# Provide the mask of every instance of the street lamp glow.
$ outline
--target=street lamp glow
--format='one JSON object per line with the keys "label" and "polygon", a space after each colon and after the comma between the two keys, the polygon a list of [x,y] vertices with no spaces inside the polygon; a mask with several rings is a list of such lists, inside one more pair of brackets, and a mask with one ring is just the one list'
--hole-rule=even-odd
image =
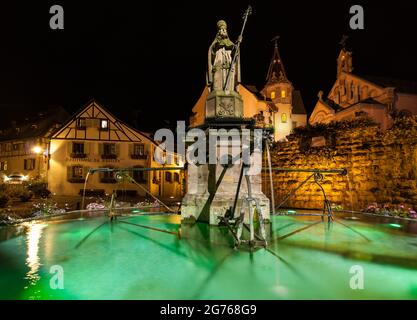
{"label": "street lamp glow", "polygon": [[36,146],[33,148],[33,152],[37,154],[40,154],[42,152],[42,148],[40,146]]}

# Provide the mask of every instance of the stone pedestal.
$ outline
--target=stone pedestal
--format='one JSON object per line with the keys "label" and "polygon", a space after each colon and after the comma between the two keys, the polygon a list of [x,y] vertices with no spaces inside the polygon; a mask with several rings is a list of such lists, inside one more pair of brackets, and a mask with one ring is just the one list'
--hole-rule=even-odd
{"label": "stone pedestal", "polygon": [[243,118],[243,101],[241,96],[237,92],[233,92],[227,93],[223,91],[211,91],[206,100],[206,105],[205,116],[206,120],[210,120],[215,119],[220,120],[223,118]]}
{"label": "stone pedestal", "polygon": [[[222,176],[225,166],[219,162],[226,157],[233,158],[240,154],[241,150],[241,145],[236,148],[231,148],[229,143],[229,153],[221,152],[222,142],[217,140],[217,154],[215,163],[198,165],[192,164],[188,164],[188,188],[187,193],[183,199],[181,211],[183,219],[188,220],[194,220],[208,223],[216,226],[219,222],[218,216],[223,216],[233,207],[238,186],[239,178],[242,166],[241,162],[229,165]],[[269,220],[270,216],[270,208],[269,199],[262,193],[261,171],[257,174],[250,176],[250,180],[252,193],[252,197],[259,202],[263,217]],[[235,217],[239,216],[242,208],[245,210],[245,219],[248,224],[249,211],[247,203],[245,199],[248,195],[248,189],[246,180],[243,176],[235,212]],[[215,133],[217,136],[219,131],[207,129],[206,134],[207,141],[216,141],[215,139],[211,139]],[[233,142],[233,135],[241,135],[241,131],[235,129],[234,134],[229,132],[229,137],[231,136]]]}

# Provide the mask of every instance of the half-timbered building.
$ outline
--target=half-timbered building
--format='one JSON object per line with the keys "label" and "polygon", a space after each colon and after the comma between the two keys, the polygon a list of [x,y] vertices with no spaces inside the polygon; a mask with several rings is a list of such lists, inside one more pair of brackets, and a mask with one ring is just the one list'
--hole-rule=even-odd
{"label": "half-timbered building", "polygon": [[[15,116],[19,121],[13,120],[11,126],[1,122],[0,135],[0,172],[3,183],[10,183],[11,177],[20,177],[17,183],[36,181],[47,182],[49,190],[55,195],[72,196],[80,195],[86,185],[86,194],[103,195],[115,192],[127,195],[145,196],[149,192],[158,198],[180,198],[184,190],[184,174],[181,170],[165,171],[133,171],[129,173],[135,182],[129,182],[129,178],[118,182],[113,172],[98,172],[90,174],[85,185],[88,170],[92,168],[156,168],[162,165],[153,160],[157,144],[149,135],[134,128],[117,118],[102,105],[95,100],[91,100],[71,117],[63,108],[50,108],[46,111],[31,113],[27,110],[15,110]],[[184,164],[175,154],[175,163],[167,166],[180,166]]]}
{"label": "half-timbered building", "polygon": [[[50,153],[48,181],[48,186],[53,193],[65,195],[75,195],[80,193],[84,186],[88,170],[92,168],[143,168],[160,167],[161,165],[153,160],[153,156],[157,144],[145,133],[131,127],[114,116],[100,104],[96,101],[92,100],[63,125],[58,131],[51,136],[50,143]],[[153,195],[165,198],[179,198],[182,194],[183,180],[184,174],[180,171],[132,171],[130,174],[135,181],[145,188],[142,188],[130,182],[117,182],[113,172],[100,172],[90,175],[86,185],[87,193],[102,194],[109,194],[114,191],[131,194],[146,195],[144,189],[149,190]]]}

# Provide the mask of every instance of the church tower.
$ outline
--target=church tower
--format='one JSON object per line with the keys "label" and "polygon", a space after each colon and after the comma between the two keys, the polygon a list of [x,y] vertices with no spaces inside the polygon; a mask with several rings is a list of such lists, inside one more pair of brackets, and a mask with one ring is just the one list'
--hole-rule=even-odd
{"label": "church tower", "polygon": [[353,71],[352,58],[352,52],[346,50],[346,42],[349,36],[343,35],[342,39],[339,44],[340,44],[342,48],[337,59],[337,77],[338,79],[342,72],[350,73]]}
{"label": "church tower", "polygon": [[290,134],[293,128],[292,115],[292,105],[294,89],[292,83],[288,80],[282,60],[279,53],[277,41],[279,37],[276,37],[272,40],[275,42],[273,54],[269,67],[266,79],[266,83],[261,92],[265,99],[271,101],[275,107],[273,118],[273,123],[275,130],[275,142]]}

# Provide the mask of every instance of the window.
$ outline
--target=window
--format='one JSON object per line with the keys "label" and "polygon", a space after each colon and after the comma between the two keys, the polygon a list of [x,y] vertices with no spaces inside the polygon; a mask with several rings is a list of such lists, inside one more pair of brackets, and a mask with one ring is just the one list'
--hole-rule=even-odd
{"label": "window", "polygon": [[7,169],[7,161],[4,161],[0,162],[0,171],[6,171]]}
{"label": "window", "polygon": [[73,143],[73,153],[76,154],[84,154],[84,144],[82,143]]}
{"label": "window", "polygon": [[[141,183],[146,183],[147,181],[148,176],[148,172],[144,171],[135,170],[137,171],[133,171],[133,178],[136,182]],[[143,167],[137,166],[133,168],[141,168]]]}
{"label": "window", "polygon": [[34,170],[35,168],[35,159],[24,159],[24,170]]}
{"label": "window", "polygon": [[145,146],[142,144],[135,144],[134,147],[134,154],[139,155],[144,155],[145,153]]}
{"label": "window", "polygon": [[86,118],[78,118],[76,122],[76,127],[79,129],[85,129],[86,127]]}
{"label": "window", "polygon": [[[116,180],[114,176],[114,171],[104,171],[106,172],[101,172],[100,181],[100,182],[105,183],[116,183]],[[111,168],[110,166],[109,168]]]}
{"label": "window", "polygon": [[281,121],[282,123],[286,123],[287,121],[287,117],[286,113],[282,113],[281,116]]}
{"label": "window", "polygon": [[143,144],[135,144],[134,143],[133,148],[131,151],[131,157],[134,159],[146,159],[147,157],[147,155],[145,149],[145,145]]}
{"label": "window", "polygon": [[76,183],[82,183],[85,181],[84,174],[84,167],[76,165],[77,166],[73,166],[67,167],[67,178],[69,182]]}
{"label": "window", "polygon": [[174,182],[175,182],[179,183],[180,181],[180,177],[179,173],[175,172],[174,175]]}
{"label": "window", "polygon": [[154,184],[158,184],[160,183],[159,179],[160,181],[160,172],[153,172],[152,175],[152,183]]}
{"label": "window", "polygon": [[285,90],[281,90],[281,98],[286,98],[286,91]]}
{"label": "window", "polygon": [[115,159],[117,158],[116,151],[116,144],[114,143],[104,143],[103,146],[102,155],[101,155],[103,159]]}
{"label": "window", "polygon": [[76,179],[83,179],[83,167],[81,166],[73,166],[72,169],[72,177]]}
{"label": "window", "polygon": [[275,99],[275,91],[272,91],[270,95],[271,100],[272,99]]}
{"label": "window", "polygon": [[74,142],[73,144],[72,142],[72,146],[71,151],[72,149],[71,156],[73,158],[85,158],[86,156],[84,143],[78,143]]}
{"label": "window", "polygon": [[100,123],[100,129],[103,130],[108,130],[108,120],[101,120]]}
{"label": "window", "polygon": [[23,151],[24,149],[24,143],[13,143],[11,146],[12,150],[15,151]]}
{"label": "window", "polygon": [[12,150],[12,145],[9,143],[7,143],[6,146],[6,151],[9,152]]}
{"label": "window", "polygon": [[165,181],[168,182],[172,182],[172,173],[170,172],[166,172],[165,175]]}
{"label": "window", "polygon": [[104,143],[103,148],[103,154],[106,155],[112,155],[116,154],[116,147],[114,143]]}
{"label": "window", "polygon": [[78,154],[76,155],[83,154],[84,154],[84,143],[73,143],[72,152],[74,154]]}

